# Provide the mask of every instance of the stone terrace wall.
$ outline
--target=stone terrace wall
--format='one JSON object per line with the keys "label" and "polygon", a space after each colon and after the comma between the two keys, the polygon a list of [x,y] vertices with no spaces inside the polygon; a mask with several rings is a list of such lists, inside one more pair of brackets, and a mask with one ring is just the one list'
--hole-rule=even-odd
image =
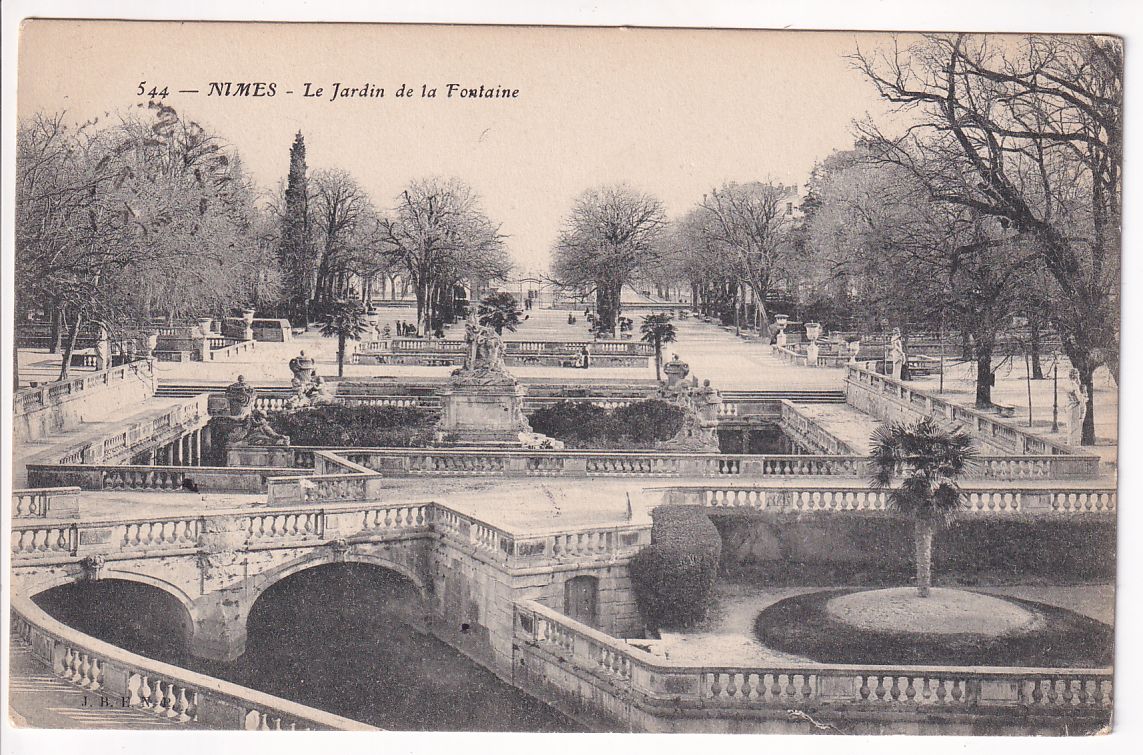
{"label": "stone terrace wall", "polygon": [[95,421],[126,408],[137,406],[155,393],[156,381],[152,361],[141,360],[96,373],[90,373],[65,381],[59,381],[17,391],[13,397],[13,434],[15,443],[31,441],[50,434],[72,430],[84,422]]}

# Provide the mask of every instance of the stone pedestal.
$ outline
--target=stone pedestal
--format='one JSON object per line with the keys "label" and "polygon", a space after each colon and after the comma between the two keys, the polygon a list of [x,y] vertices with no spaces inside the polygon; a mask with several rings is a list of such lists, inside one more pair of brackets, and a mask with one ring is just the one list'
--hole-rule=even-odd
{"label": "stone pedestal", "polygon": [[488,383],[480,383],[458,380],[451,382],[441,395],[442,413],[437,428],[438,442],[461,444],[495,444],[520,445],[520,432],[532,432],[523,410],[523,404],[526,390],[514,380],[509,379]]}

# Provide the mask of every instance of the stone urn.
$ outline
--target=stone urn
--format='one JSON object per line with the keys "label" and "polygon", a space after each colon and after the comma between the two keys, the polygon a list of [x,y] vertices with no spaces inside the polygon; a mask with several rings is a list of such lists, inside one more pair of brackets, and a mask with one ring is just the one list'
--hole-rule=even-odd
{"label": "stone urn", "polygon": [[822,330],[821,324],[816,322],[807,322],[805,325],[805,331],[808,340],[812,342],[816,341],[820,338]]}
{"label": "stone urn", "polygon": [[243,375],[239,375],[236,382],[227,387],[225,393],[231,418],[242,419],[250,415],[253,409],[256,396],[256,390],[246,382]]}
{"label": "stone urn", "polygon": [[151,357],[157,347],[159,336],[158,331],[147,331],[141,341],[140,348],[141,355],[145,358]]}
{"label": "stone urn", "polygon": [[250,341],[254,340],[252,325],[254,320],[255,310],[252,308],[246,308],[240,311],[244,326],[243,340]]}
{"label": "stone urn", "polygon": [[380,313],[373,311],[367,311],[363,316],[364,321],[370,335],[375,338],[377,337],[378,327],[380,320]]}
{"label": "stone urn", "polygon": [[199,330],[203,337],[211,337],[211,330],[213,323],[213,318],[199,318],[197,321]]}
{"label": "stone urn", "polygon": [[667,377],[667,386],[670,390],[676,387],[689,375],[689,367],[688,363],[681,361],[676,353],[669,362],[663,365],[662,371]]}
{"label": "stone urn", "polygon": [[316,365],[315,360],[305,355],[303,350],[298,356],[290,360],[288,365],[293,375],[293,384],[296,386],[305,386],[310,384],[314,377]]}

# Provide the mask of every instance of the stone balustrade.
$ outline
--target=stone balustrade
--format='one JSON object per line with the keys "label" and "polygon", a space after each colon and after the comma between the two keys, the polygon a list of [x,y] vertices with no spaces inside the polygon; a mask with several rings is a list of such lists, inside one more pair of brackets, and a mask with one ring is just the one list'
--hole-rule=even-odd
{"label": "stone balustrade", "polygon": [[137,379],[150,384],[152,394],[154,390],[154,364],[149,360],[137,360],[93,374],[67,380],[47,383],[34,387],[17,390],[13,397],[13,414],[17,417],[70,400],[83,394],[89,394],[109,388],[117,388],[125,381]]}
{"label": "stone balustrade", "polygon": [[[542,450],[475,450],[432,448],[327,448],[308,446],[291,447],[296,468],[314,469],[314,453],[327,450],[362,467],[391,476],[451,475],[456,476],[535,477],[736,477],[746,479],[782,476],[840,476],[868,478],[868,457],[851,454],[691,454],[648,451]],[[1010,480],[1014,481],[1085,478],[1098,478],[1098,456],[979,456],[965,475],[965,479]],[[235,453],[245,459],[256,461],[261,453],[268,460],[269,450],[250,446]]]}
{"label": "stone balustrade", "polygon": [[669,717],[700,708],[705,717],[748,713],[751,709],[804,710],[836,708],[905,712],[983,713],[993,708],[1059,712],[1111,710],[1113,703],[1112,669],[912,666],[798,663],[759,667],[689,666],[655,655],[575,621],[535,601],[518,601],[514,605],[516,641],[527,651],[537,650],[544,654],[521,660],[536,674],[534,661],[547,661],[561,669],[570,664],[587,675],[545,674],[545,684],[565,683],[580,699],[594,697],[581,688],[587,682],[605,697],[614,696],[646,712],[654,712]]}
{"label": "stone balustrade", "polygon": [[[887,494],[861,485],[817,485],[802,487],[695,486],[664,489],[664,503],[698,505],[720,509],[742,509],[771,512],[876,512],[887,510]],[[1117,507],[1117,490],[1109,487],[1069,487],[1055,488],[994,488],[964,487],[960,514],[1026,514],[1033,515],[1056,514],[1114,514]]]}
{"label": "stone balustrade", "polygon": [[208,339],[210,347],[205,353],[207,361],[220,361],[232,358],[240,354],[255,351],[257,341],[249,341],[226,338],[212,338]]}
{"label": "stone balustrade", "polygon": [[829,432],[816,421],[788,400],[782,400],[779,424],[783,431],[797,443],[819,453],[843,455],[856,455],[858,451],[839,437]]}
{"label": "stone balustrade", "polygon": [[32,655],[47,666],[55,676],[84,690],[113,699],[115,703],[143,711],[170,722],[205,728],[236,730],[343,730],[376,731],[374,727],[238,685],[144,657],[89,636],[71,628],[54,619],[27,598],[14,595],[10,603],[13,634],[30,647]]}
{"label": "stone balustrade", "polygon": [[437,504],[432,514],[434,530],[472,546],[487,557],[522,567],[532,563],[547,563],[571,560],[582,562],[586,559],[628,557],[641,547],[650,543],[650,528],[648,523],[605,526],[584,526],[545,531],[530,530],[523,534],[482,522],[478,519]]}
{"label": "stone balustrade", "polygon": [[1045,455],[1081,455],[1074,449],[999,420],[985,412],[958,404],[917,389],[897,379],[879,374],[863,366],[857,364],[848,366],[846,378],[847,403],[864,412],[882,420],[914,420],[923,416],[931,416],[958,423],[974,435],[980,444],[992,452]]}
{"label": "stone balustrade", "polygon": [[[505,355],[553,355],[568,356],[578,354],[585,346],[591,354],[651,356],[655,355],[653,345],[640,341],[585,340],[565,341],[519,340],[505,340]],[[386,350],[396,353],[410,353],[439,352],[464,354],[468,348],[465,341],[452,339],[413,339],[398,338],[387,341],[358,343],[358,353],[367,353]]]}
{"label": "stone balustrade", "polygon": [[66,487],[51,487],[17,490],[12,490],[12,518],[17,519],[63,519],[77,516],[79,511],[78,494],[81,488],[72,486]]}
{"label": "stone balustrade", "polygon": [[207,394],[200,395],[182,400],[177,404],[155,414],[130,423],[119,425],[115,431],[103,436],[65,447],[62,451],[53,451],[52,460],[58,464],[112,464],[126,460],[140,451],[170,442],[190,431],[204,427],[210,419]]}
{"label": "stone balustrade", "polygon": [[54,433],[73,429],[83,422],[101,418],[111,412],[138,404],[154,394],[157,381],[152,360],[144,359],[131,362],[109,369],[70,379],[17,390],[13,396],[13,432],[16,442],[24,442]]}
{"label": "stone balustrade", "polygon": [[328,543],[340,538],[369,539],[437,532],[452,543],[467,547],[510,568],[526,568],[554,563],[580,563],[628,557],[650,541],[650,522],[572,526],[558,529],[518,530],[497,526],[437,502],[376,503],[364,505],[356,501],[342,501],[336,493],[320,501],[320,508],[305,504],[264,509],[243,508],[212,510],[207,513],[140,518],[122,517],[99,521],[67,522],[14,522],[11,547],[13,566],[68,563],[97,555],[109,561],[145,557],[195,556],[209,533],[223,531],[242,533],[246,547],[290,547]]}
{"label": "stone balustrade", "polygon": [[31,464],[27,466],[28,481],[36,486],[74,485],[83,490],[116,490],[170,492],[235,492],[258,493],[266,491],[268,478],[299,474],[299,470],[270,467],[222,467],[80,464]]}

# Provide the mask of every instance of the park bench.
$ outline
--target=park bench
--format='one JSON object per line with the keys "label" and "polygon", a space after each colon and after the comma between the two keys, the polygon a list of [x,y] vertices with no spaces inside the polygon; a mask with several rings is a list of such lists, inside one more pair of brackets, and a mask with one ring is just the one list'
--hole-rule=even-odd
{"label": "park bench", "polygon": [[1006,418],[1010,418],[1015,416],[1016,407],[1011,405],[997,404],[993,403],[993,407],[999,416]]}

